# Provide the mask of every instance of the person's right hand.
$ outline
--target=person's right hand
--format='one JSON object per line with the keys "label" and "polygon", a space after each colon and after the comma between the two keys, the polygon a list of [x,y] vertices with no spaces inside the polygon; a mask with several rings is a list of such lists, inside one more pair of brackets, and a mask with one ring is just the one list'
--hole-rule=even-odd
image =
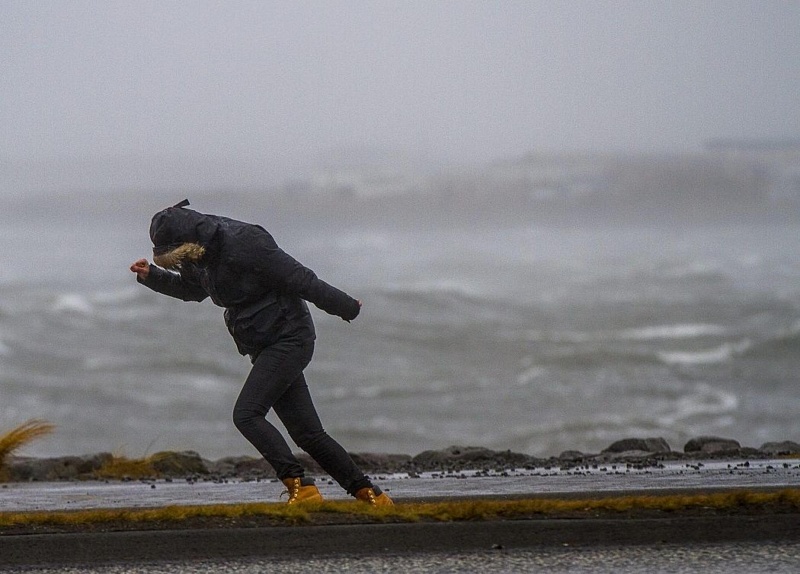
{"label": "person's right hand", "polygon": [[131,271],[137,274],[138,279],[144,281],[148,277],[150,270],[150,265],[147,259],[142,259],[135,261],[130,267]]}

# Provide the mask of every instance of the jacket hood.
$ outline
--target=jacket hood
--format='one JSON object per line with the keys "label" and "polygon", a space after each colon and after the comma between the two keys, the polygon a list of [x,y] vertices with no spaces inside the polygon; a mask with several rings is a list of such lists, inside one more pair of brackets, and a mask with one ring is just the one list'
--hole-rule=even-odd
{"label": "jacket hood", "polygon": [[216,217],[203,214],[185,207],[190,204],[187,199],[180,203],[156,213],[152,218],[149,232],[153,247],[154,256],[159,256],[174,250],[180,246],[187,243],[196,244],[207,248],[218,231],[220,224]]}

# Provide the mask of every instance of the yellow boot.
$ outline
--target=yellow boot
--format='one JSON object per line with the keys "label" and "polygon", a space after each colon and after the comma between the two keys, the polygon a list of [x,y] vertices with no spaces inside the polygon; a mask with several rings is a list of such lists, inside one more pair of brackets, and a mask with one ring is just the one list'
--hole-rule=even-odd
{"label": "yellow boot", "polygon": [[287,504],[292,504],[308,502],[322,502],[323,498],[317,487],[313,483],[309,481],[305,484],[306,479],[296,477],[281,480],[288,490],[289,498]]}
{"label": "yellow boot", "polygon": [[385,493],[381,491],[379,487],[366,487],[358,490],[355,495],[357,499],[376,507],[393,506],[394,504],[390,497]]}

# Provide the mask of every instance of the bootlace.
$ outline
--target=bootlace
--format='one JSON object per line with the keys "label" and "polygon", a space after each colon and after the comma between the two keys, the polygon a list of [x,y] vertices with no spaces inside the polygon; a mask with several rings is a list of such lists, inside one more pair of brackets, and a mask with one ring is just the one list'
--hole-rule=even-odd
{"label": "bootlace", "polygon": [[284,495],[288,495],[288,500],[287,502],[291,504],[294,500],[295,501],[299,493],[301,483],[300,479],[294,479],[291,486],[287,486],[285,490],[281,492],[280,497],[282,499]]}

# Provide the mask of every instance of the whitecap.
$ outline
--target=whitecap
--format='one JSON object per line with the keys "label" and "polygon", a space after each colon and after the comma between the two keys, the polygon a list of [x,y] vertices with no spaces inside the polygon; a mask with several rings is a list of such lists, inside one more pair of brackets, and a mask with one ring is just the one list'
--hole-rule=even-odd
{"label": "whitecap", "polygon": [[744,267],[758,267],[764,263],[764,259],[762,255],[758,254],[751,253],[743,256],[739,258],[739,263]]}
{"label": "whitecap", "polygon": [[739,343],[727,343],[715,348],[701,351],[697,351],[683,352],[679,351],[673,352],[661,352],[657,353],[658,358],[665,363],[672,365],[693,365],[722,363],[727,361],[750,348],[752,344],[748,339]]}
{"label": "whitecap", "polygon": [[411,293],[424,295],[433,294],[453,295],[468,298],[480,298],[484,293],[470,285],[452,280],[441,280],[439,281],[423,281],[411,283],[396,287],[391,287],[385,290],[390,294],[398,294]]}
{"label": "whitecap", "polygon": [[727,333],[727,329],[721,325],[702,324],[687,324],[657,325],[623,330],[618,334],[621,339],[635,340],[672,339],[681,339],[723,335]]}
{"label": "whitecap", "polygon": [[666,276],[678,279],[699,278],[707,278],[725,277],[724,268],[721,264],[715,263],[707,263],[699,261],[691,262],[684,265],[673,267],[666,272]]}
{"label": "whitecap", "polygon": [[140,289],[138,289],[136,285],[114,290],[98,291],[91,298],[93,302],[104,305],[112,305],[120,303],[126,303],[138,299],[141,295]]}
{"label": "whitecap", "polygon": [[356,393],[358,397],[365,398],[376,398],[380,397],[384,390],[379,386],[373,385],[371,386],[367,386],[359,387]]}
{"label": "whitecap", "polygon": [[658,417],[659,424],[665,427],[671,427],[679,421],[685,420],[698,415],[705,417],[716,415],[723,415],[735,411],[739,405],[739,399],[735,394],[720,389],[716,389],[706,384],[700,384],[689,394],[680,397],[675,403],[671,413],[662,415]]}
{"label": "whitecap", "polygon": [[350,397],[352,393],[349,387],[343,386],[338,386],[328,389],[323,389],[317,390],[316,395],[321,398],[327,399],[338,400],[342,400]]}
{"label": "whitecap", "polygon": [[516,381],[518,386],[526,386],[536,379],[540,378],[547,373],[547,368],[534,365],[526,369],[518,375]]}
{"label": "whitecap", "polygon": [[576,331],[565,331],[547,332],[539,330],[531,330],[525,330],[524,338],[529,341],[534,342],[580,343],[585,343],[599,340],[603,340],[607,337],[602,334],[595,334]]}
{"label": "whitecap", "polygon": [[89,371],[114,370],[134,366],[132,359],[126,357],[124,358],[121,357],[92,355],[83,358],[83,367]]}
{"label": "whitecap", "polygon": [[374,416],[372,418],[353,425],[356,429],[372,432],[376,430],[383,432],[397,432],[401,430],[401,424],[394,419],[384,416]]}
{"label": "whitecap", "polygon": [[208,375],[210,376],[194,376],[189,379],[188,384],[194,389],[202,391],[225,391],[230,388],[230,382],[224,378]]}
{"label": "whitecap", "polygon": [[548,341],[570,343],[579,343],[602,342],[612,340],[635,341],[645,341],[675,339],[691,339],[710,336],[722,336],[728,333],[728,329],[720,325],[708,324],[675,324],[673,325],[656,325],[637,328],[633,328],[616,331],[604,330],[594,332],[566,331],[547,333],[541,331],[531,330],[526,331],[526,338],[531,341]]}
{"label": "whitecap", "polygon": [[78,294],[63,294],[58,296],[53,304],[51,309],[56,312],[60,312],[84,314],[91,314],[93,310],[92,306],[88,300],[83,296]]}

